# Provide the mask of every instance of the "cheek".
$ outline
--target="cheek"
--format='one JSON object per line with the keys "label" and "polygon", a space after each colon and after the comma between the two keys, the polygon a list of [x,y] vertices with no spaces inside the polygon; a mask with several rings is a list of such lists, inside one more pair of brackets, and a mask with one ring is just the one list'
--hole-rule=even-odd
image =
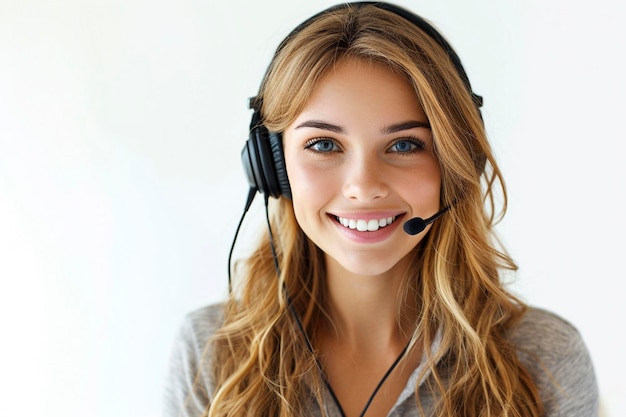
{"label": "cheek", "polygon": [[398,167],[392,171],[394,177],[393,182],[397,187],[412,188],[415,190],[424,189],[430,189],[433,187],[439,188],[441,184],[441,171],[439,161],[433,155],[423,155],[414,161],[403,165],[398,165]]}
{"label": "cheek", "polygon": [[401,194],[404,200],[408,202],[415,208],[420,210],[425,215],[432,211],[437,211],[440,205],[441,191],[441,176],[438,164],[432,164],[432,166],[426,169],[417,170],[410,175],[405,175],[404,179],[398,178],[396,191]]}
{"label": "cheek", "polygon": [[307,207],[317,206],[327,199],[330,193],[331,187],[325,173],[317,173],[300,166],[296,166],[291,168],[287,168],[288,175],[292,192],[292,201],[296,212],[301,211]]}
{"label": "cheek", "polygon": [[421,187],[425,193],[432,194],[434,193],[439,194],[441,189],[441,175],[439,165],[435,164],[432,169],[429,170],[424,173],[423,178],[420,182]]}
{"label": "cheek", "polygon": [[315,233],[320,224],[319,222],[324,220],[324,207],[334,198],[337,193],[335,188],[338,183],[337,175],[332,175],[330,170],[312,166],[301,160],[297,161],[286,159],[286,168],[291,187],[293,208],[296,219],[300,227],[310,236]]}
{"label": "cheek", "polygon": [[331,167],[322,166],[313,162],[300,159],[286,157],[286,167],[287,173],[294,197],[298,195],[304,196],[308,199],[315,199],[320,194],[328,194],[338,182],[337,175],[331,171]]}
{"label": "cheek", "polygon": [[439,190],[441,186],[441,171],[439,162],[437,158],[433,155],[431,155],[428,161],[424,166],[420,168],[418,173],[417,178],[420,178],[420,182],[426,190],[430,190],[435,189]]}

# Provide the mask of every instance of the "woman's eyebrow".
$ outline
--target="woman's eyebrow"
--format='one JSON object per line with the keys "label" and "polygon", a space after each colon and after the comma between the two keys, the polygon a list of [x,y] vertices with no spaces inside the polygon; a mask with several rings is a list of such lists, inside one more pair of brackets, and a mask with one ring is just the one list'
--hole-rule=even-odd
{"label": "woman's eyebrow", "polygon": [[[391,134],[406,130],[417,128],[431,128],[430,124],[426,122],[414,120],[410,120],[386,126],[380,129],[382,134]],[[330,131],[339,134],[345,134],[346,130],[341,126],[320,120],[308,120],[299,124],[295,129],[303,128],[307,127]]]}
{"label": "woman's eyebrow", "polygon": [[306,120],[294,128],[297,129],[306,127],[313,128],[330,131],[334,133],[341,134],[347,133],[343,127],[319,120]]}
{"label": "woman's eyebrow", "polygon": [[430,129],[431,127],[428,122],[410,120],[403,122],[386,126],[381,129],[381,133],[386,134],[391,134],[406,130],[417,128],[425,128]]}

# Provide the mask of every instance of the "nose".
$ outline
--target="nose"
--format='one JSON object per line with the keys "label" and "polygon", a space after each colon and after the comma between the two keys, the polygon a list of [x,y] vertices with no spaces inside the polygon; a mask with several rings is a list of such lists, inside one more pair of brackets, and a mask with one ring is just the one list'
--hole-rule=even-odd
{"label": "nose", "polygon": [[389,190],[387,184],[387,180],[383,166],[375,155],[353,155],[345,167],[346,168],[343,189],[343,195],[347,198],[353,200],[368,201],[383,198],[388,194]]}

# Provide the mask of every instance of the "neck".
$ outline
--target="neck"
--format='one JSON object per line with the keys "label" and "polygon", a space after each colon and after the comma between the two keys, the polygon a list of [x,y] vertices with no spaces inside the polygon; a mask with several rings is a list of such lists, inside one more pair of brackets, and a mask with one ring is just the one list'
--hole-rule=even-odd
{"label": "neck", "polygon": [[[344,416],[381,415],[387,415],[406,383],[410,374],[420,362],[421,353],[414,349],[406,351],[414,318],[404,317],[409,325],[402,326],[398,319],[398,298],[405,267],[374,276],[365,276],[352,274],[330,259],[327,259],[327,288],[326,309],[328,320],[317,329],[317,347],[323,377]],[[403,302],[403,311],[415,311],[413,306],[405,306]]]}
{"label": "neck", "polygon": [[326,332],[328,337],[350,349],[363,351],[364,346],[371,348],[374,352],[387,349],[397,350],[399,346],[404,346],[408,340],[409,328],[403,329],[398,319],[398,301],[404,269],[390,271],[380,275],[372,276],[354,275],[344,269],[333,260],[327,259],[328,312],[329,322]]}

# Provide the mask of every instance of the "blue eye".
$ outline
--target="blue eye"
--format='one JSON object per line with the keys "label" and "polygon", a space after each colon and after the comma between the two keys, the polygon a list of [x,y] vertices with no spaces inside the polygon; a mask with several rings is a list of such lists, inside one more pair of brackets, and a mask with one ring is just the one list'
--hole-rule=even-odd
{"label": "blue eye", "polygon": [[410,153],[422,150],[425,148],[424,142],[416,138],[406,138],[404,139],[400,139],[394,142],[390,148],[390,152],[403,153]]}
{"label": "blue eye", "polygon": [[305,144],[305,148],[319,153],[324,153],[335,152],[339,150],[339,148],[335,142],[331,139],[323,139],[315,139],[308,141],[306,145]]}

